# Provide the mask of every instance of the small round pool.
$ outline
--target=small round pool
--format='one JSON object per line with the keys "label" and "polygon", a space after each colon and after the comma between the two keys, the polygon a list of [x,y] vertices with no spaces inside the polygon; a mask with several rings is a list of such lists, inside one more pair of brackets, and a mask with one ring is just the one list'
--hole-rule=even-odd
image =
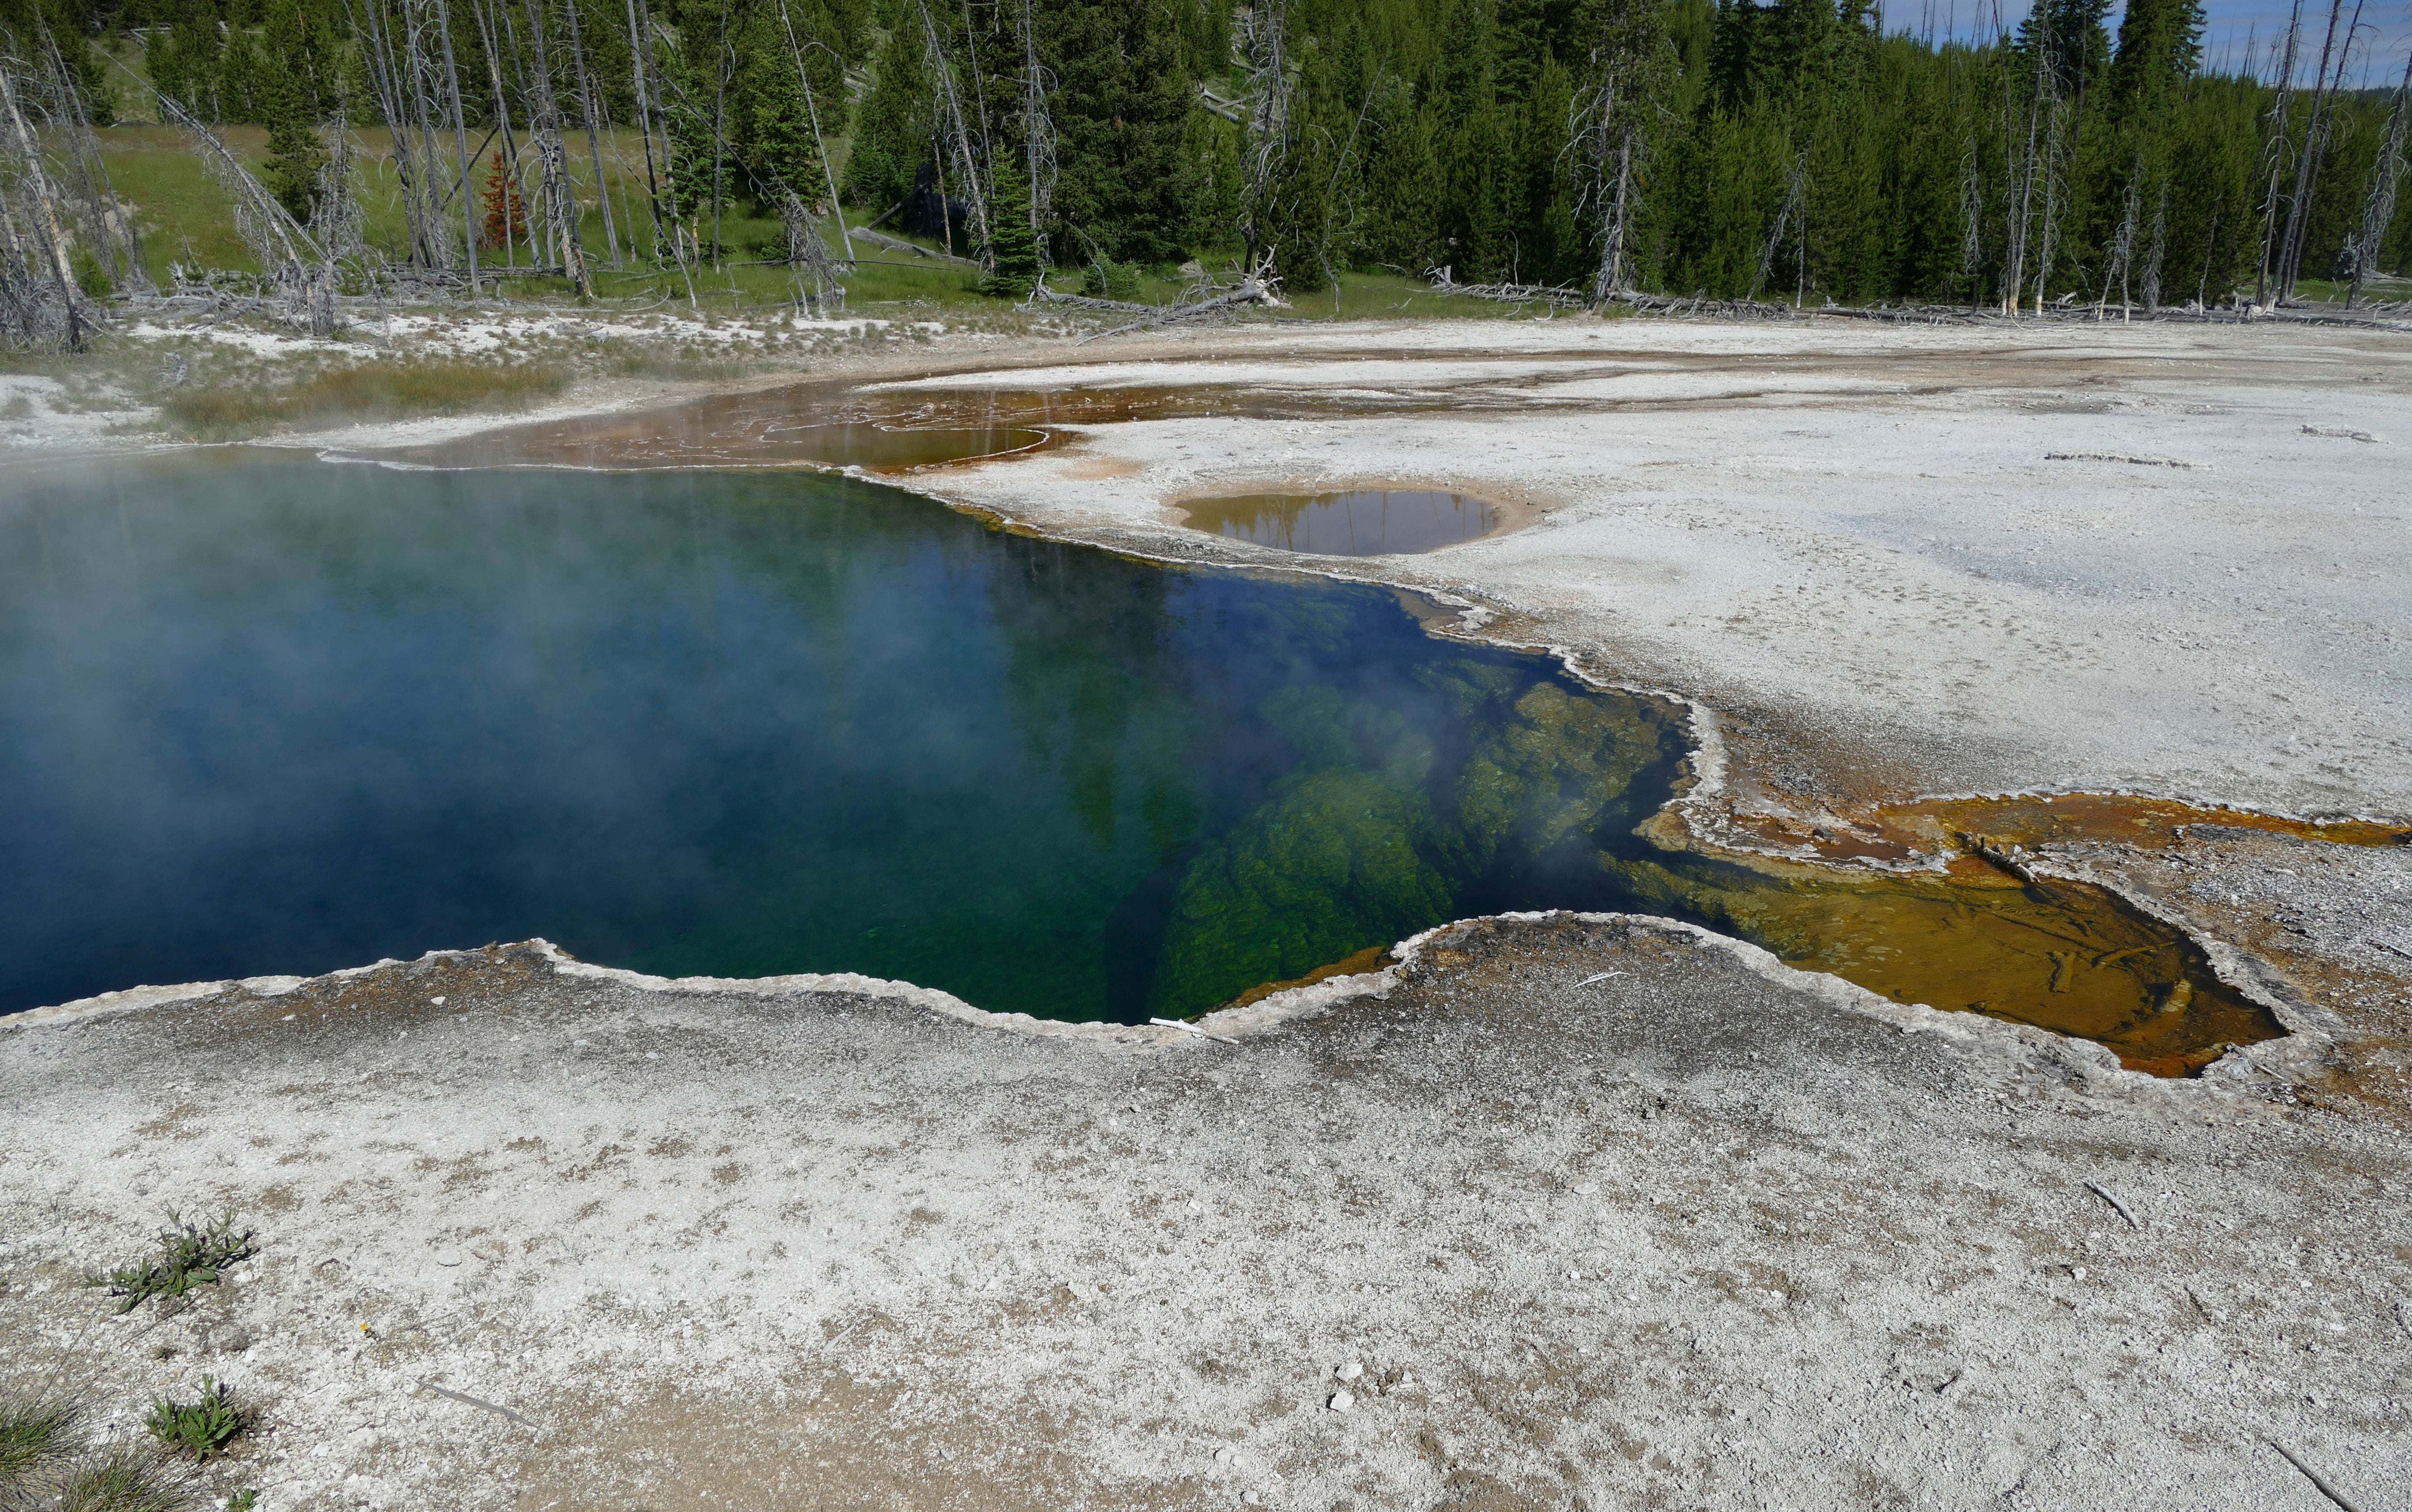
{"label": "small round pool", "polygon": [[1479,538],[1501,526],[1506,515],[1499,506],[1456,492],[1419,490],[1353,490],[1312,494],[1255,494],[1184,501],[1180,505],[1191,527],[1280,550],[1316,554],[1360,556],[1422,552]]}

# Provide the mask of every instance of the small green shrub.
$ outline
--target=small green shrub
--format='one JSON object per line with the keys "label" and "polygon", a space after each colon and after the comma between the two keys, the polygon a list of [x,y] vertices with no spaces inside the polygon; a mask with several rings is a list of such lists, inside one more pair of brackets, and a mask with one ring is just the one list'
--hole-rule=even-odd
{"label": "small green shrub", "polygon": [[184,1480],[154,1452],[137,1444],[125,1442],[80,1463],[61,1480],[45,1505],[58,1512],[183,1512],[189,1505]]}
{"label": "small green shrub", "polygon": [[240,1416],[232,1402],[230,1387],[204,1376],[201,1398],[196,1402],[179,1402],[165,1397],[154,1399],[146,1425],[152,1434],[170,1452],[202,1461],[222,1453],[242,1428]]}
{"label": "small green shrub", "polygon": [[231,1494],[226,1504],[225,1512],[254,1512],[257,1505],[259,1492],[257,1488],[246,1488]]}
{"label": "small green shrub", "polygon": [[72,1457],[81,1443],[81,1412],[75,1402],[52,1398],[13,1396],[0,1401],[0,1489],[13,1488],[47,1472]]}
{"label": "small green shrub", "polygon": [[194,385],[172,391],[161,404],[162,417],[199,440],[232,440],[284,425],[314,421],[365,420],[467,410],[521,408],[559,392],[569,381],[566,371],[539,364],[493,364],[453,360],[413,362],[365,361],[319,374],[281,389],[263,391],[231,386]]}
{"label": "small green shrub", "polygon": [[1137,300],[1140,292],[1140,269],[1135,264],[1119,263],[1102,258],[1089,264],[1084,280],[1083,291],[1088,297],[1130,301]]}
{"label": "small green shrub", "polygon": [[150,1258],[112,1270],[91,1280],[124,1299],[116,1311],[125,1314],[153,1296],[179,1297],[199,1284],[216,1284],[224,1268],[255,1255],[254,1230],[235,1231],[230,1215],[204,1222],[185,1220],[171,1209],[168,1216],[169,1226],[160,1234],[157,1252]]}
{"label": "small green shrub", "polygon": [[73,256],[73,271],[78,287],[87,298],[96,301],[106,301],[114,295],[113,283],[105,268],[91,252],[79,250]]}

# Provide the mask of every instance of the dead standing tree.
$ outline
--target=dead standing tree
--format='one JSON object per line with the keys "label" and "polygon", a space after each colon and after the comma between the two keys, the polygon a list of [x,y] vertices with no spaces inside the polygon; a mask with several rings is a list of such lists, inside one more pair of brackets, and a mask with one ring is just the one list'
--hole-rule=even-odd
{"label": "dead standing tree", "polygon": [[[915,0],[923,33],[927,66],[937,92],[942,154],[953,160],[959,190],[969,212],[971,234],[984,269],[993,272],[986,180],[980,169],[986,146],[977,139],[964,111],[952,58],[926,0]],[[938,188],[943,202],[948,192],[942,176]]]}
{"label": "dead standing tree", "polygon": [[[517,179],[521,157],[519,145],[512,127],[501,66],[502,51],[496,35],[497,29],[481,0],[469,0],[470,9],[487,62],[495,131],[501,138],[502,165],[498,170]],[[506,268],[516,271],[516,245],[509,232],[513,217],[507,213],[504,219],[503,249]],[[501,9],[501,0],[497,0],[497,10]],[[527,233],[533,238],[533,226]]]}
{"label": "dead standing tree", "polygon": [[278,317],[304,319],[314,336],[323,339],[333,335],[336,272],[331,257],[261,183],[214,133],[167,95],[156,94],[163,117],[191,139],[205,171],[228,192],[234,202],[234,223],[239,235],[264,269],[272,291],[269,310]]}
{"label": "dead standing tree", "polygon": [[37,102],[60,170],[57,178],[66,190],[71,219],[69,230],[114,291],[146,294],[153,286],[140,257],[140,240],[125,207],[117,198],[81,91],[53,37],[45,27],[41,35],[47,86]]}
{"label": "dead standing tree", "polygon": [[570,53],[579,92],[581,120],[590,149],[590,157],[608,253],[615,269],[621,266],[621,253],[600,148],[597,95],[588,68],[578,11],[580,0],[568,0],[564,7]]}
{"label": "dead standing tree", "polygon": [[1023,167],[1028,176],[1030,226],[1038,242],[1042,271],[1048,256],[1044,228],[1052,216],[1052,200],[1057,176],[1055,136],[1048,105],[1052,76],[1042,66],[1036,45],[1033,20],[1034,0],[1024,0],[1017,25],[1023,54],[1022,111]]}
{"label": "dead standing tree", "polygon": [[785,232],[787,258],[791,278],[798,291],[798,303],[811,315],[823,316],[843,308],[846,291],[831,257],[817,217],[792,188],[781,187],[776,199]]}
{"label": "dead standing tree", "polygon": [[346,13],[355,35],[378,113],[388,127],[406,237],[408,264],[427,272],[450,269],[453,241],[445,224],[446,207],[437,93],[433,85],[418,0],[403,0],[390,7],[385,0],[346,0]]}
{"label": "dead standing tree", "polygon": [[2406,170],[2407,108],[2412,108],[2412,56],[2407,56],[2405,75],[2396,92],[2382,146],[2374,165],[2361,226],[2345,251],[2349,283],[2348,308],[2359,300],[2364,281],[2377,269],[2381,244],[2394,219],[2400,185]]}
{"label": "dead standing tree", "polygon": [[[2009,30],[2003,24],[1998,4],[1994,12],[1997,54],[2003,61],[2003,151],[2006,190],[2005,259],[2001,311],[2006,316],[2017,316],[2023,289],[2033,222],[2040,141],[2052,72],[2045,55],[2030,72],[2022,128],[2017,85],[2021,74]],[[2040,40],[2048,50],[2048,31]]]}
{"label": "dead standing tree", "polygon": [[2301,35],[2302,0],[2294,0],[2283,49],[2278,89],[2266,120],[2264,155],[2268,161],[2269,176],[2261,208],[2262,242],[2254,303],[2257,310],[2268,310],[2273,267],[2279,254],[2281,183],[2290,150],[2291,108]]}
{"label": "dead standing tree", "polygon": [[66,224],[61,212],[62,193],[26,109],[26,70],[20,59],[0,53],[0,127],[7,139],[0,146],[0,339],[14,348],[57,347],[79,352],[99,318],[76,279]]}
{"label": "dead standing tree", "polygon": [[79,349],[101,320],[98,301],[112,292],[138,293],[151,289],[137,237],[109,177],[80,89],[46,26],[37,18],[32,37],[0,32],[0,344],[18,347]]}
{"label": "dead standing tree", "polygon": [[[1743,302],[1747,304],[1757,301],[1788,230],[1793,232],[1801,272],[1802,291],[1805,294],[1805,272],[1808,259],[1805,217],[1808,153],[1804,150],[1798,154],[1787,179],[1787,196],[1763,247],[1751,287]],[[1796,295],[1795,309],[1801,305],[1801,297]]]}
{"label": "dead standing tree", "polygon": [[2357,0],[2351,20],[2345,25],[2343,40],[2337,37],[2343,0],[2332,0],[2331,13],[2316,79],[2314,97],[2303,145],[2298,156],[2281,253],[2278,297],[2282,301],[2292,297],[2300,273],[2304,243],[2309,232],[2313,201],[2337,95],[2342,93],[2355,33],[2359,30],[2363,3]]}
{"label": "dead standing tree", "polygon": [[[811,82],[803,50],[795,32],[785,0],[779,2],[781,22],[792,54],[815,140],[816,151],[823,169],[829,213],[834,218],[847,262],[854,261],[854,250],[834,178],[833,168],[820,126],[816,95]],[[783,217],[787,222],[791,262],[796,255],[796,223],[783,209]],[[826,247],[821,246],[816,267],[816,276],[827,266]],[[788,198],[798,198],[790,189]],[[799,198],[796,209],[803,210]],[[816,232],[814,244],[819,245]]]}
{"label": "dead standing tree", "polygon": [[1258,0],[1258,4],[1234,13],[1234,49],[1247,67],[1245,139],[1243,154],[1239,230],[1250,266],[1256,266],[1264,249],[1279,239],[1277,198],[1289,152],[1291,81],[1286,52],[1284,0]]}
{"label": "dead standing tree", "polygon": [[536,66],[530,82],[535,112],[534,132],[539,162],[539,211],[553,242],[553,255],[582,300],[593,300],[596,292],[581,242],[577,205],[568,176],[557,102],[552,87],[550,51],[546,38],[547,26],[542,0],[526,0]]}
{"label": "dead standing tree", "polygon": [[1590,217],[1599,228],[1600,256],[1591,287],[1594,308],[1633,291],[1636,282],[1633,250],[1648,151],[1649,116],[1672,75],[1674,61],[1661,9],[1647,0],[1604,0],[1586,60],[1587,78],[1573,98],[1570,115],[1570,151],[1576,155],[1579,215]]}

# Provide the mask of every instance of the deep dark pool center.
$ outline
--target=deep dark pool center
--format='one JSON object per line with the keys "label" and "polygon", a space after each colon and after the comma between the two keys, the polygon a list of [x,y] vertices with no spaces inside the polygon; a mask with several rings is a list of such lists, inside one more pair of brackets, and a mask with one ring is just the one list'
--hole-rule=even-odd
{"label": "deep dark pool center", "polygon": [[[1631,831],[1671,794],[1684,746],[1672,707],[1585,688],[1545,659],[1430,638],[1384,589],[1156,565],[1001,532],[899,490],[807,472],[426,472],[227,453],[31,469],[0,496],[0,693],[13,715],[0,742],[0,1010],[141,984],[321,970],[541,933],[583,958],[667,976],[853,971],[945,989],[981,1007],[1073,1020],[1190,1014],[1457,917],[1530,907],[1635,908],[1706,921],[1883,991],[2089,1033],[2144,1064],[2270,1032],[2179,937],[2090,890],[1787,878],[1652,848]],[[1973,989],[1944,966],[1980,959]]]}

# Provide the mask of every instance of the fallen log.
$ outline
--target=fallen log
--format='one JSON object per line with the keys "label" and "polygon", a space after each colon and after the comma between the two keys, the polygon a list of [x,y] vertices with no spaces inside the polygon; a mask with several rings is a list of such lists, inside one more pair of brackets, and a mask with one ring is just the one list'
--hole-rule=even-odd
{"label": "fallen log", "polygon": [[980,268],[980,264],[975,260],[921,247],[906,240],[873,230],[868,228],[858,228],[850,233],[854,238],[868,240],[878,245],[900,251],[909,252],[920,257],[955,263],[973,268]]}
{"label": "fallen log", "polygon": [[1076,308],[1145,315],[1162,307],[1145,303],[1061,293],[1047,287],[1043,280],[1034,286],[1023,306],[1040,302],[1065,305]]}
{"label": "fallen log", "polygon": [[1255,302],[1276,308],[1283,307],[1275,291],[1278,281],[1262,271],[1243,278],[1241,283],[1228,290],[1186,304],[1153,308],[1152,313],[1134,322],[1081,338],[1076,345],[1084,345],[1095,340],[1170,324],[1181,323],[1235,310]]}

